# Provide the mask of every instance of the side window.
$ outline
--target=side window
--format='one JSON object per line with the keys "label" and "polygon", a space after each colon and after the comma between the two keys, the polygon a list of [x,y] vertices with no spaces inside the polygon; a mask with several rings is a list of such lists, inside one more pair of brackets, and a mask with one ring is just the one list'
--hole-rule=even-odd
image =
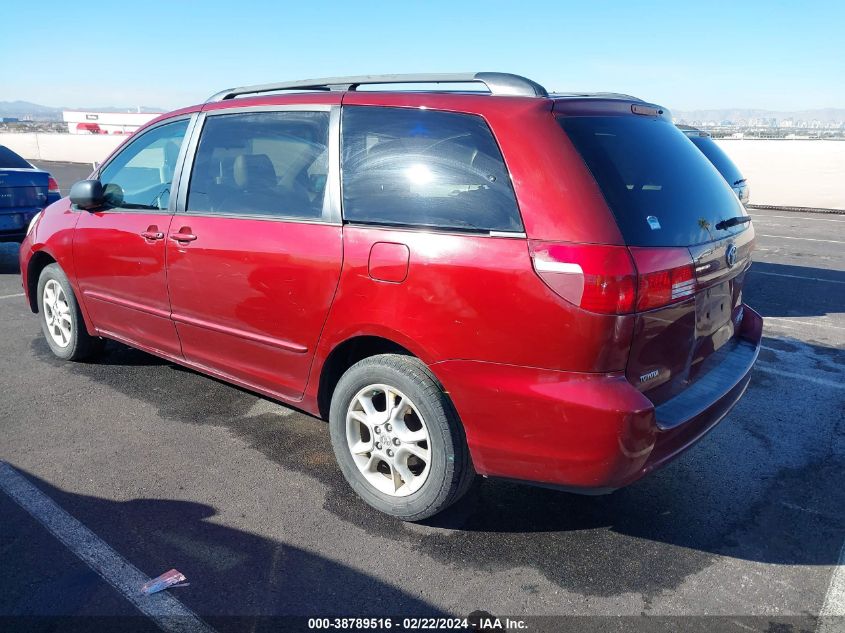
{"label": "side window", "polygon": [[175,122],[159,126],[141,135],[134,140],[101,170],[100,176],[109,206],[131,209],[167,210],[175,167],[183,139],[187,130],[188,120],[184,119]]}
{"label": "side window", "polygon": [[204,125],[195,157],[188,193],[187,210],[192,212],[274,216],[297,218],[321,218],[326,187],[328,164],[329,112],[280,111],[231,114],[209,116]]}
{"label": "side window", "polygon": [[343,110],[342,131],[343,214],[346,221],[354,222],[467,230],[522,231],[522,225],[508,173],[497,145],[486,123],[479,116],[418,109],[345,106]]}

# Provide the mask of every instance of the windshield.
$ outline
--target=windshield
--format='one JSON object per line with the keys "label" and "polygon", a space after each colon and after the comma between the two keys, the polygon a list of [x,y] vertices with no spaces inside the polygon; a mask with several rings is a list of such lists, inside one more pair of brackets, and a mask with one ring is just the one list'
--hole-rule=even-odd
{"label": "windshield", "polygon": [[558,118],[559,122],[588,166],[615,217],[626,243],[633,246],[687,246],[721,239],[745,230],[743,223],[727,229],[716,229],[716,223],[745,213],[734,193],[717,170],[680,130],[666,120],[641,116],[573,116]]}
{"label": "windshield", "polygon": [[723,150],[708,136],[692,135],[688,135],[689,138],[717,169],[726,181],[733,186],[740,184],[744,179],[740,171]]}

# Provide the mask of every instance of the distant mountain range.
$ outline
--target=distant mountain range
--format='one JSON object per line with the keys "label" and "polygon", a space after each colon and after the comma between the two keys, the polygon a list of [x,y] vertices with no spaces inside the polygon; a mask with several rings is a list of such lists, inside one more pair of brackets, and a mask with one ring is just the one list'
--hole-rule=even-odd
{"label": "distant mountain range", "polygon": [[823,123],[832,123],[845,121],[845,108],[829,108],[787,111],[777,111],[761,109],[741,109],[737,108],[690,110],[676,110],[669,108],[673,116],[676,120],[691,121],[734,121],[765,118],[769,119],[774,118],[779,120],[788,119],[807,121],[817,120]]}
{"label": "distant mountain range", "polygon": [[[138,112],[138,107],[121,108],[117,107],[77,107],[73,108],[65,107],[51,107],[24,101],[0,101],[0,117],[14,117],[22,119],[29,117],[36,120],[61,120],[63,110],[79,110],[99,112]],[[166,111],[160,108],[147,106],[140,106],[140,112],[158,113]]]}

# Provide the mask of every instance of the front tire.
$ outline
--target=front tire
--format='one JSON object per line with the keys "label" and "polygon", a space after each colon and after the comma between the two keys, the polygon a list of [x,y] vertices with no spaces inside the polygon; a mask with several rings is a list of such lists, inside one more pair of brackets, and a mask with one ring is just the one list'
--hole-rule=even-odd
{"label": "front tire", "polygon": [[50,349],[59,359],[77,361],[92,357],[102,350],[104,341],[97,337],[92,337],[87,332],[79,306],[68,279],[58,264],[54,263],[46,266],[40,274],[37,289],[37,301],[42,330]]}
{"label": "front tire", "polygon": [[348,483],[363,500],[380,511],[406,521],[418,521],[435,515],[454,503],[467,491],[474,475],[462,427],[453,406],[430,370],[418,358],[394,354],[386,354],[367,358],[357,363],[344,373],[334,390],[330,411],[330,432],[336,459]]}

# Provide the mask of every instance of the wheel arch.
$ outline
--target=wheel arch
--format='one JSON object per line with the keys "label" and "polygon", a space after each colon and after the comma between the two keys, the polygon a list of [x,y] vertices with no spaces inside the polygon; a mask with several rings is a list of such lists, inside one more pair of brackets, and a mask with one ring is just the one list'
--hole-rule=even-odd
{"label": "wheel arch", "polygon": [[30,258],[27,265],[27,295],[32,313],[38,313],[38,304],[37,291],[39,279],[41,273],[45,267],[57,261],[51,254],[44,250],[37,250]]}
{"label": "wheel arch", "polygon": [[322,365],[320,371],[317,393],[317,406],[321,417],[327,420],[333,392],[341,376],[354,364],[366,358],[382,354],[400,354],[417,357],[411,350],[391,339],[376,335],[357,335],[340,342],[330,351]]}

